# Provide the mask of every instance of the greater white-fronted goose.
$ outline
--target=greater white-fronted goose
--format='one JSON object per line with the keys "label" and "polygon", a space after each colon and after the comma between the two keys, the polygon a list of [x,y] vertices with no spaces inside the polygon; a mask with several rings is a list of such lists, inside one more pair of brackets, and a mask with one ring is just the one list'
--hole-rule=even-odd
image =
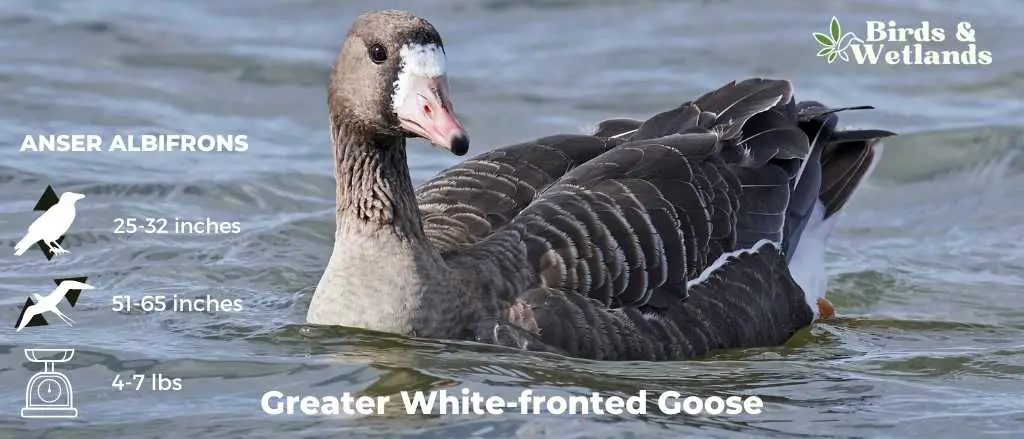
{"label": "greater white-fronted goose", "polygon": [[311,324],[338,325],[430,338],[471,340],[597,359],[661,360],[686,358],[715,349],[779,345],[819,316],[826,307],[823,260],[826,242],[838,213],[881,156],[879,139],[893,134],[882,130],[837,131],[838,111],[814,102],[795,102],[789,81],[756,79],[734,82],[644,121],[617,119],[602,122],[593,135],[558,135],[492,150],[445,170],[415,190],[407,163],[406,138],[421,137],[460,156],[468,152],[468,136],[454,114],[449,96],[442,39],[429,22],[399,10],[360,15],[347,36],[330,75],[328,99],[337,184],[337,229],[332,254],[311,303],[307,319]]}

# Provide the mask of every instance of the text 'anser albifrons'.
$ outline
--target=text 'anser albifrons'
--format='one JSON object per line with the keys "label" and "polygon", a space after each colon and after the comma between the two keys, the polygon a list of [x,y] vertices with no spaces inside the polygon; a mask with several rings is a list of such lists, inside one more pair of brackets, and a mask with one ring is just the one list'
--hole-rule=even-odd
{"label": "text 'anser albifrons'", "polygon": [[839,212],[882,155],[879,139],[893,134],[882,130],[837,131],[837,111],[812,101],[795,102],[789,81],[756,79],[734,82],[644,121],[617,119],[602,122],[592,135],[558,135],[492,150],[448,169],[415,190],[407,163],[406,138],[421,137],[460,156],[468,152],[469,137],[455,117],[448,89],[442,38],[429,22],[399,10],[361,15],[350,30],[331,72],[328,99],[337,184],[337,230],[331,258],[313,296],[307,319],[311,324],[338,325],[430,338],[463,339],[575,356],[611,360],[668,360],[703,354],[713,349],[778,345],[830,309],[826,300],[823,261],[826,242]]}

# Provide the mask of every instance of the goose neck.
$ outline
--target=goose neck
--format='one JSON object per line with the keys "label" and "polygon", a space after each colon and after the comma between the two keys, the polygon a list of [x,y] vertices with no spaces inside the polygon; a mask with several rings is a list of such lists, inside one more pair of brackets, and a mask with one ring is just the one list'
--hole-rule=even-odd
{"label": "goose neck", "polygon": [[352,233],[375,234],[382,232],[392,234],[401,241],[412,242],[425,241],[421,218],[408,166],[404,136],[382,132],[373,128],[347,122],[341,117],[332,117],[332,139],[334,146],[335,178],[337,182],[336,207],[338,234]]}

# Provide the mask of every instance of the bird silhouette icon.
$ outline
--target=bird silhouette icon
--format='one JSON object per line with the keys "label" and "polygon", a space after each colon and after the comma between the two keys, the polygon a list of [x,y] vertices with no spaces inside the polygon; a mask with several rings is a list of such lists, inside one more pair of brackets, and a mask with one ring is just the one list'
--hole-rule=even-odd
{"label": "bird silhouette icon", "polygon": [[94,289],[94,287],[86,283],[74,280],[64,280],[49,294],[46,297],[36,293],[31,294],[35,302],[26,308],[17,327],[16,332],[19,332],[26,327],[32,318],[45,312],[49,312],[54,314],[69,326],[73,325],[74,321],[59,309],[58,305],[71,290],[79,290]]}
{"label": "bird silhouette icon", "polygon": [[75,203],[86,196],[73,192],[65,192],[60,195],[58,202],[48,209],[30,225],[26,234],[15,246],[15,256],[19,256],[25,253],[34,243],[41,242],[48,247],[53,254],[65,254],[70,252],[63,248],[58,241],[68,230],[76,217]]}

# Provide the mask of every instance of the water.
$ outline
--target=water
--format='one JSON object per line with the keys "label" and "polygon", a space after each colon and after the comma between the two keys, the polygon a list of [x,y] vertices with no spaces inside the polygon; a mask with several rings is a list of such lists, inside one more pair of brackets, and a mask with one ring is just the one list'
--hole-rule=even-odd
{"label": "water", "polygon": [[[1014,1],[772,2],[566,1],[389,2],[426,16],[441,30],[449,56],[455,105],[472,136],[474,152],[544,134],[575,131],[604,117],[649,115],[736,78],[758,75],[792,78],[799,96],[838,105],[874,104],[878,110],[844,115],[844,123],[898,130],[877,173],[845,215],[829,251],[830,294],[842,317],[800,333],[784,347],[723,352],[706,359],[669,363],[601,363],[514,352],[466,343],[446,343],[303,327],[305,310],[332,243],[333,190],[324,101],[326,68],[356,12],[382,6],[376,2],[280,1],[6,1],[0,7],[0,244],[9,250],[35,215],[31,210],[46,185],[87,194],[66,245],[72,252],[48,263],[34,250],[19,259],[3,251],[0,274],[0,382],[0,438],[198,437],[747,437],[1022,437],[1024,429],[1024,307],[1018,297],[1024,282],[1024,162],[1018,154],[1024,144],[1024,51],[1017,40],[1022,23]],[[480,392],[514,398],[525,387],[542,394],[633,394],[642,389],[709,395],[761,395],[768,405],[762,414],[736,417],[665,415],[653,409],[647,416],[411,416],[396,412],[361,418],[272,417],[260,411],[259,396],[269,390],[318,395],[358,392],[373,395],[464,386]],[[995,62],[989,66],[909,67],[830,65],[815,57],[810,32],[824,29],[833,14],[850,30],[861,30],[865,19],[882,18],[910,24],[925,20],[950,29],[960,19],[970,19]],[[250,151],[231,154],[17,153],[23,135],[58,132],[113,134],[175,133],[248,135]],[[19,419],[27,377],[41,368],[23,357],[24,347],[75,347],[76,358],[61,367],[72,379],[80,418],[68,421]],[[11,327],[28,293],[45,293],[53,278],[82,275],[98,289],[82,294],[71,330],[58,324],[16,334]],[[221,314],[111,311],[113,296],[144,293],[243,300],[243,312]],[[198,236],[113,234],[115,218],[150,216],[241,221],[241,234]],[[183,389],[175,393],[112,389],[114,377],[136,373],[182,378]],[[416,142],[409,149],[418,182],[459,159]]]}

